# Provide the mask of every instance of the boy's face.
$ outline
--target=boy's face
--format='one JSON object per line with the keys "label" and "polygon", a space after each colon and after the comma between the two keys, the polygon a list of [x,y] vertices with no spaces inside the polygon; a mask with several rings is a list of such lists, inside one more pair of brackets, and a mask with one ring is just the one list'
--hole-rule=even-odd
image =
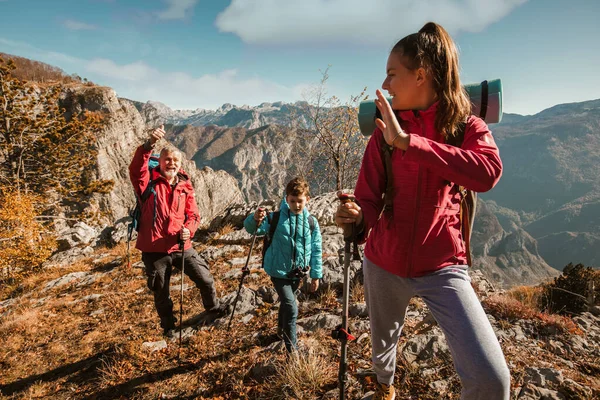
{"label": "boy's face", "polygon": [[286,200],[289,206],[291,211],[295,214],[299,214],[302,212],[306,205],[309,199],[309,197],[304,194],[298,195],[300,196],[288,195],[286,196]]}

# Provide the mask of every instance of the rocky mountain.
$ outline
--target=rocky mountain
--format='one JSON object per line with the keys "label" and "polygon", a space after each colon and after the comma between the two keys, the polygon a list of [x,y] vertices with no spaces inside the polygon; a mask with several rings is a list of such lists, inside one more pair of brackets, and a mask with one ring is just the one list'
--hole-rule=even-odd
{"label": "rocky mountain", "polygon": [[509,287],[519,285],[534,285],[548,280],[558,275],[558,271],[550,266],[540,254],[537,241],[524,229],[517,227],[507,231],[502,226],[493,211],[483,200],[479,199],[472,237],[473,268],[480,269],[489,280],[503,287]]}
{"label": "rocky mountain", "polygon": [[[96,195],[96,207],[105,214],[103,223],[110,225],[128,215],[128,210],[134,206],[135,200],[131,183],[128,176],[128,166],[136,148],[145,141],[148,135],[145,121],[135,107],[127,100],[119,99],[112,88],[95,86],[71,85],[63,93],[61,104],[66,110],[67,116],[82,109],[102,114],[104,127],[97,137],[98,159],[95,173],[98,178],[114,180],[115,184],[113,189],[108,195]],[[203,222],[208,222],[231,202],[242,201],[242,195],[238,187],[236,179],[224,171],[215,171],[209,168],[197,169],[194,162],[184,159],[183,168],[190,176],[197,194],[197,200]]]}
{"label": "rocky mountain", "polygon": [[518,226],[526,231],[539,242],[539,252],[549,264],[560,270],[569,262],[580,263],[600,266],[600,176],[596,170],[600,160],[600,99],[578,103],[557,105],[532,116],[510,116],[492,128],[500,150],[504,165],[503,176],[496,188],[482,196],[486,199],[494,201],[496,209],[502,214],[500,220],[505,228],[511,230]]}

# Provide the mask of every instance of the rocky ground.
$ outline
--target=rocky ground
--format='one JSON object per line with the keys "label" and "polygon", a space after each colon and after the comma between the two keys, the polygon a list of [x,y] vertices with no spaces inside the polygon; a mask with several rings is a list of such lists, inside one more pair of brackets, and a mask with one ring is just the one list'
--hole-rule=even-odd
{"label": "rocky ground", "polygon": [[[298,326],[301,350],[297,358],[287,359],[281,342],[274,339],[278,306],[276,293],[260,266],[260,245],[255,249],[250,261],[252,272],[245,280],[231,329],[227,330],[228,316],[212,321],[203,313],[198,291],[185,279],[183,347],[179,349],[178,338],[166,340],[162,337],[137,250],[133,250],[132,268],[127,267],[126,246],[122,243],[110,248],[77,245],[70,234],[74,247],[56,255],[41,273],[27,278],[19,286],[1,288],[0,317],[0,364],[3,372],[0,378],[0,398],[108,399],[113,398],[155,399],[162,398],[337,399],[337,373],[340,343],[329,336],[340,322],[342,269],[338,253],[342,238],[335,227],[324,227],[325,275],[318,294],[299,293],[300,312]],[[472,271],[473,281],[503,348],[512,374],[513,399],[591,399],[600,397],[600,317],[585,312],[570,319],[549,316],[533,317],[516,306],[509,293],[497,289],[477,271]],[[458,399],[460,387],[445,340],[439,328],[430,322],[426,308],[420,299],[414,299],[409,310],[404,334],[399,345],[399,360],[395,384],[399,399]],[[195,248],[210,261],[221,301],[231,303],[235,297],[250,241],[249,235],[226,222],[218,232],[202,235]],[[362,290],[360,262],[354,261],[351,268],[351,328],[357,339],[349,344],[349,381],[347,391],[349,399],[363,399],[373,387],[374,380],[370,367],[370,347],[368,317]],[[176,315],[179,309],[180,278],[176,273],[171,282]]]}

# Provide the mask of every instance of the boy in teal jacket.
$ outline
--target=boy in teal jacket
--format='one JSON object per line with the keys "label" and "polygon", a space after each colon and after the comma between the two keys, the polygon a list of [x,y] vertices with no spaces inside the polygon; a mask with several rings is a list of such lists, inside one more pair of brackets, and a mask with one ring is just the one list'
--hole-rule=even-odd
{"label": "boy in teal jacket", "polygon": [[[295,178],[286,185],[285,197],[281,203],[277,225],[269,246],[264,256],[263,262],[265,271],[271,278],[280,300],[280,307],[278,317],[278,333],[282,334],[287,351],[291,353],[297,346],[296,323],[298,311],[295,293],[303,276],[308,272],[311,279],[310,292],[318,290],[319,281],[322,277],[322,239],[317,219],[308,212],[306,205],[310,198],[308,183],[302,178]],[[270,213],[268,218],[265,210],[260,208],[254,213],[249,215],[244,222],[245,229],[253,235],[256,230],[258,237],[270,233],[274,213]]]}

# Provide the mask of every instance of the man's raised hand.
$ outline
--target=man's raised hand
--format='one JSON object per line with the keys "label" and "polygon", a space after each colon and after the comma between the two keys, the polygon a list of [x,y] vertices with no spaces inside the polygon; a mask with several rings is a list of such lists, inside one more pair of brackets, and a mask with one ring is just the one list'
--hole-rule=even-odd
{"label": "man's raised hand", "polygon": [[161,125],[161,126],[150,131],[150,135],[149,138],[151,145],[153,145],[158,141],[164,137],[166,133],[164,129],[164,125]]}

